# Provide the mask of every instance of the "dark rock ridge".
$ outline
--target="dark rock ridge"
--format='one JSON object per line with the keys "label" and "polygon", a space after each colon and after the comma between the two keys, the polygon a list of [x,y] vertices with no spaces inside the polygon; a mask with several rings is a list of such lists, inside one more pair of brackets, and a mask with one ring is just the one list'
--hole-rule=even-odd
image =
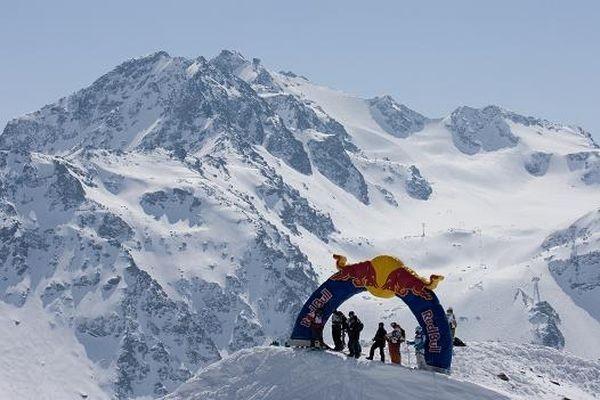
{"label": "dark rock ridge", "polygon": [[548,236],[542,244],[542,248],[546,250],[544,254],[547,260],[550,273],[564,292],[571,296],[574,302],[600,322],[600,311],[597,306],[597,297],[600,292],[600,208],[587,214],[573,223],[567,228],[556,232]]}
{"label": "dark rock ridge", "polygon": [[[361,173],[355,166],[346,151],[357,151],[343,125],[338,122],[325,113],[322,109],[308,101],[301,101],[296,97],[286,93],[273,76],[256,59],[251,62],[238,53],[229,51],[222,51],[216,58],[211,61],[223,69],[235,73],[250,84],[256,92],[260,94],[287,126],[306,142],[306,146],[313,166],[324,176],[335,184],[353,195],[364,204],[369,204],[368,191],[366,183]],[[318,139],[313,139],[313,130],[321,134]]]}
{"label": "dark rock ridge", "polygon": [[466,154],[471,155],[484,151],[488,152],[516,146],[519,140],[512,132],[503,115],[499,108],[491,106],[479,109],[463,106],[455,110],[446,120],[445,124],[451,132],[455,146],[462,152]]}
{"label": "dark rock ridge", "polygon": [[249,145],[262,145],[271,153],[301,173],[311,174],[310,163],[301,143],[296,139],[277,116],[245,81],[201,58],[192,61],[182,58],[173,58],[161,52],[124,63],[99,79],[90,86],[39,111],[9,122],[0,138],[0,148],[17,148],[48,153],[71,151],[86,147],[124,150],[134,148],[149,150],[164,148],[181,156],[198,151],[206,140],[215,135],[237,135],[245,139]]}
{"label": "dark rock ridge", "polygon": [[391,96],[374,97],[368,100],[371,113],[375,121],[388,133],[396,137],[405,138],[414,133],[421,131],[429,120],[424,116],[402,104],[397,103]]}
{"label": "dark rock ridge", "polygon": [[572,171],[577,171],[582,173],[580,180],[589,185],[600,184],[600,152],[596,151],[590,151],[588,152],[582,152],[569,154],[566,156],[568,168]]}
{"label": "dark rock ridge", "polygon": [[419,200],[428,200],[431,195],[433,191],[428,181],[424,178],[422,176],[419,170],[416,166],[412,165],[407,168],[407,175],[405,183],[406,192],[412,197]]}
{"label": "dark rock ridge", "polygon": [[529,320],[533,327],[534,339],[533,343],[539,344],[558,349],[562,349],[566,343],[563,335],[558,326],[561,322],[558,314],[550,304],[546,301],[537,302],[530,310],[529,315]]}
{"label": "dark rock ridge", "polygon": [[539,177],[545,175],[549,167],[552,156],[551,153],[538,152],[534,152],[527,157],[525,161],[524,166],[527,172],[534,176]]}

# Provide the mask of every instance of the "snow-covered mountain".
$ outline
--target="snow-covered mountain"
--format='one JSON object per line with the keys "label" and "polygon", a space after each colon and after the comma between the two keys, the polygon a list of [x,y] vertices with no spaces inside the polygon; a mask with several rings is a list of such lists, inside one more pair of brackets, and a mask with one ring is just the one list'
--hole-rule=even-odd
{"label": "snow-covered mountain", "polygon": [[[37,386],[18,384],[41,373],[59,383],[67,359],[73,379],[55,386],[54,398],[69,398],[78,393],[96,398],[160,397],[175,390],[197,370],[237,350],[286,338],[303,302],[332,271],[331,253],[343,253],[353,260],[368,259],[382,253],[395,254],[424,275],[434,272],[447,276],[437,291],[444,305],[453,305],[459,317],[459,336],[467,340],[500,340],[551,345],[588,358],[600,358],[598,300],[598,207],[600,196],[600,149],[584,130],[510,112],[494,105],[481,109],[461,106],[445,118],[428,118],[387,96],[365,99],[320,86],[292,72],[273,72],[233,51],[224,51],[212,59],[172,57],[163,52],[127,61],[85,88],[42,109],[9,122],[0,136],[0,312],[2,319],[2,379],[20,399],[37,395]],[[384,301],[366,295],[348,301],[370,327],[380,320],[396,319],[410,327],[416,322],[399,299]]]}

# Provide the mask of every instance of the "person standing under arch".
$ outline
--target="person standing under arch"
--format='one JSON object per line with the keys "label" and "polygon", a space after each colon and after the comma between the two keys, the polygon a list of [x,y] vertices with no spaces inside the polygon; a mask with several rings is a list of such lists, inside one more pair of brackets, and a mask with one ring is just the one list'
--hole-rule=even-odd
{"label": "person standing under arch", "polygon": [[388,345],[388,349],[390,356],[391,362],[394,364],[401,364],[401,358],[400,347],[401,343],[405,341],[405,332],[397,322],[392,322],[391,325],[393,329],[387,336]]}
{"label": "person standing under arch", "polygon": [[348,321],[348,339],[349,357],[359,358],[361,354],[362,350],[360,344],[360,333],[364,326],[363,324],[353,311],[350,311]]}
{"label": "person standing under arch", "polygon": [[343,334],[344,330],[347,330],[347,320],[344,314],[338,310],[334,310],[332,317],[332,336],[334,343],[334,351],[342,351],[344,348]]}
{"label": "person standing under arch", "polygon": [[407,344],[414,345],[415,353],[417,364],[418,369],[428,369],[428,366],[425,360],[425,336],[421,326],[417,326],[415,329],[415,337],[413,342],[407,341]]}
{"label": "person standing under arch", "polygon": [[379,348],[380,355],[381,359],[381,362],[385,362],[384,348],[385,348],[387,332],[384,328],[384,323],[380,322],[374,338],[373,339],[373,345],[371,346],[370,353],[369,357],[366,358],[369,360],[373,360],[375,349]]}

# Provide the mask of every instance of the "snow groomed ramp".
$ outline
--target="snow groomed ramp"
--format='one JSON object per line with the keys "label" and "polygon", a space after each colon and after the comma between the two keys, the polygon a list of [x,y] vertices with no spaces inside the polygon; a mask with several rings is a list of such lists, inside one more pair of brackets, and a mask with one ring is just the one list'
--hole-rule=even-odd
{"label": "snow groomed ramp", "polygon": [[323,312],[323,320],[326,321],[341,304],[351,297],[367,290],[375,296],[383,298],[399,297],[406,303],[422,328],[426,338],[425,347],[425,360],[432,369],[442,372],[450,373],[452,358],[452,338],[445,312],[433,290],[444,277],[434,274],[428,279],[422,278],[400,260],[388,255],[382,255],[368,261],[348,265],[345,256],[335,255],[337,271],[314,292],[304,305],[296,321],[289,343],[294,346],[309,346],[312,334],[310,322],[316,309],[321,308]]}

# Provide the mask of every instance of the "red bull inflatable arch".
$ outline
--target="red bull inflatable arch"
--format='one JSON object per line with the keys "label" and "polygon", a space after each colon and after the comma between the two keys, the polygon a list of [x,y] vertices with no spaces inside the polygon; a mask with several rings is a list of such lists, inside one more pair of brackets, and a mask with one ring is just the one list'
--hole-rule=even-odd
{"label": "red bull inflatable arch", "polygon": [[375,296],[383,298],[399,297],[406,303],[422,328],[426,338],[425,347],[425,361],[434,370],[449,373],[452,359],[452,338],[445,312],[433,290],[444,277],[432,274],[429,279],[422,278],[400,260],[392,256],[382,255],[371,260],[348,265],[345,256],[335,255],[337,271],[316,290],[306,302],[297,318],[290,340],[291,346],[306,346],[310,344],[311,334],[311,321],[317,308],[322,308],[324,322],[344,302],[351,297],[367,290]]}

